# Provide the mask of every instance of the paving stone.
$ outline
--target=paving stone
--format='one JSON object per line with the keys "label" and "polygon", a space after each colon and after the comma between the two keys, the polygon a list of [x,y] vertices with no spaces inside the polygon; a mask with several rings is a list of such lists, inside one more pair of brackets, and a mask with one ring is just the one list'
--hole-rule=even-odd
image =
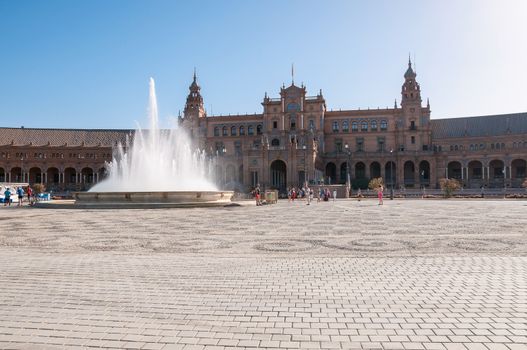
{"label": "paving stone", "polygon": [[97,347],[169,349],[316,348],[463,350],[522,350],[527,348],[527,231],[525,227],[525,201],[388,201],[381,207],[370,201],[357,202],[341,200],[334,203],[316,203],[310,207],[280,202],[275,206],[168,210],[88,210],[0,209],[0,349],[29,349]]}

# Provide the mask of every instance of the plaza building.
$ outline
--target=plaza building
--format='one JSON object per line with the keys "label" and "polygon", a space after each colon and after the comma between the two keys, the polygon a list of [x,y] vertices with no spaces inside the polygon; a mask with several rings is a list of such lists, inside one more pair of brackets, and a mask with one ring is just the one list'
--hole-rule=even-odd
{"label": "plaza building", "polygon": [[[489,188],[520,187],[527,174],[527,113],[441,119],[431,119],[430,103],[423,104],[420,86],[416,79],[416,74],[409,60],[402,85],[400,103],[395,102],[391,108],[328,111],[321,89],[316,95],[308,95],[306,86],[298,85],[281,86],[279,97],[264,96],[262,113],[235,115],[208,115],[204,106],[204,100],[195,73],[180,122],[187,129],[199,147],[219,159],[215,166],[216,181],[223,188],[245,191],[259,183],[263,188],[276,188],[281,190],[304,183],[349,184],[355,188],[365,188],[371,178],[382,177],[387,185],[397,188],[437,188],[440,178],[454,178],[459,180],[465,188]],[[134,134],[134,130],[81,130],[14,128],[0,128],[0,182],[16,182],[45,183],[50,190],[80,190],[88,188],[105,177],[105,162],[109,162],[118,144],[123,144]]]}

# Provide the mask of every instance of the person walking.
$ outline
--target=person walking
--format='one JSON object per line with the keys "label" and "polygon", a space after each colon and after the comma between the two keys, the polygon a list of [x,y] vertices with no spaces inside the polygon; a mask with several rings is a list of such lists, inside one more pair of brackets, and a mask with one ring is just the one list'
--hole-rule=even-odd
{"label": "person walking", "polygon": [[22,187],[20,185],[17,189],[18,201],[18,206],[22,206],[24,194],[24,191]]}
{"label": "person walking", "polygon": [[360,188],[359,187],[357,194],[357,199],[360,203],[361,199],[362,201],[363,195]]}
{"label": "person walking", "polygon": [[8,186],[4,192],[4,206],[11,206],[11,198],[12,192],[11,192],[9,187]]}
{"label": "person walking", "polygon": [[337,196],[337,191],[335,188],[333,191],[333,200],[335,203]]}
{"label": "person walking", "polygon": [[256,206],[260,206],[261,205],[261,201],[260,199],[261,195],[259,186],[258,184],[254,191],[255,200],[256,202]]}
{"label": "person walking", "polygon": [[383,189],[384,191],[383,185],[380,185],[377,190],[378,198],[379,201],[378,205],[383,205]]}
{"label": "person walking", "polygon": [[28,186],[27,189],[27,197],[29,205],[32,206],[33,204],[33,199],[34,193],[30,186]]}

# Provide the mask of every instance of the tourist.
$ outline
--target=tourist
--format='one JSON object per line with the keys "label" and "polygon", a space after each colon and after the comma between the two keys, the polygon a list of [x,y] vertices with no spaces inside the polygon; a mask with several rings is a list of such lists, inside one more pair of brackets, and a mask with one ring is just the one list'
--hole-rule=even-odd
{"label": "tourist", "polygon": [[303,190],[305,190],[306,202],[307,200],[307,205],[310,205],[311,200],[310,191],[309,187],[307,187]]}
{"label": "tourist", "polygon": [[288,202],[291,202],[292,196],[292,189],[290,188],[288,188],[287,197],[288,195]]}
{"label": "tourist", "polygon": [[328,201],[329,201],[330,196],[329,191],[330,190],[326,188],[324,191],[324,196],[323,200],[327,202]]}
{"label": "tourist", "polygon": [[254,191],[254,195],[256,202],[256,206],[260,206],[261,205],[260,194],[260,189],[258,184]]}
{"label": "tourist", "polygon": [[27,194],[28,202],[30,206],[33,205],[33,201],[34,193],[30,186],[28,186],[27,189]]}
{"label": "tourist", "polygon": [[23,202],[24,192],[23,188],[20,186],[19,186],[16,191],[18,196],[18,206],[22,206]]}
{"label": "tourist", "polygon": [[360,203],[361,199],[362,201],[363,195],[360,188],[359,187],[357,194],[357,199]]}
{"label": "tourist", "polygon": [[4,192],[4,206],[8,206],[7,205],[11,206],[11,194],[12,194],[9,187],[8,186]]}
{"label": "tourist", "polygon": [[337,191],[335,188],[333,191],[333,200],[335,203],[337,196]]}
{"label": "tourist", "polygon": [[380,185],[377,190],[378,198],[379,202],[378,205],[383,205],[383,189],[384,189],[382,185]]}

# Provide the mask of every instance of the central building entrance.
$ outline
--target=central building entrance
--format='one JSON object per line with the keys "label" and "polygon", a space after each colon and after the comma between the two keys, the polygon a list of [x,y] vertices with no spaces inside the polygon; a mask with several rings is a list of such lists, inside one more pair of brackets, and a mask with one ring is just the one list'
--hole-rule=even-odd
{"label": "central building entrance", "polygon": [[282,192],[286,190],[286,184],[287,174],[286,165],[284,161],[280,160],[276,160],[271,163],[270,172],[271,186],[277,189]]}

